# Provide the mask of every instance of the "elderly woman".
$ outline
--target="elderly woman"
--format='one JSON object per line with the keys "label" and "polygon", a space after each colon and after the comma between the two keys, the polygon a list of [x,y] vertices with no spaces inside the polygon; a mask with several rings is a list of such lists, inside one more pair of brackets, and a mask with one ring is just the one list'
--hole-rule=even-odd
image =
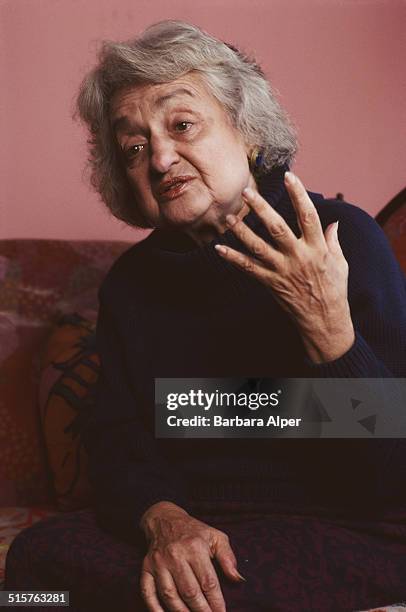
{"label": "elderly woman", "polygon": [[[404,500],[394,485],[403,472],[397,458],[402,448],[373,441],[273,439],[155,439],[154,434],[154,379],[158,377],[396,377],[405,375],[406,307],[404,279],[379,228],[369,216],[355,207],[308,192],[288,167],[296,150],[295,133],[259,67],[239,51],[186,23],[171,21],[154,25],[132,42],[104,45],[98,65],[83,82],[78,101],[79,114],[90,129],[92,181],[113,214],[130,225],[155,229],[147,238],[128,250],[113,266],[101,288],[97,337],[102,367],[93,417],[86,433],[97,520],[73,514],[64,524],[74,542],[87,535],[88,549],[83,549],[85,573],[69,571],[65,583],[78,610],[92,609],[201,611],[350,610],[405,599],[406,545],[394,544],[374,522],[375,535],[365,534],[359,518],[384,518],[388,505]],[[108,568],[102,572],[89,552],[97,550]],[[46,586],[63,585],[56,570]],[[49,536],[57,524],[50,521],[46,528]]]}

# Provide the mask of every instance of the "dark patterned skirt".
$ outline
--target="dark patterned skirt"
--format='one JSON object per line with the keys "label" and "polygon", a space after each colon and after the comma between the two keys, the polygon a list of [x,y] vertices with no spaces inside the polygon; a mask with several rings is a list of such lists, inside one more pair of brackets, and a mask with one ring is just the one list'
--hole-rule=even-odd
{"label": "dark patterned skirt", "polygon": [[[227,533],[238,561],[238,569],[247,581],[243,583],[233,584],[218,571],[228,612],[352,612],[406,601],[406,523],[400,517],[387,520],[352,520],[334,517],[292,514],[246,515],[234,513],[228,515],[200,514],[198,518]],[[88,509],[45,519],[20,533],[14,541],[8,553],[6,569],[6,590],[70,590],[70,612],[100,612],[104,611],[133,612],[146,610],[141,599],[139,585],[141,563],[146,553],[145,544],[140,540],[139,544],[125,542],[101,529],[92,510]],[[35,608],[46,611],[57,609],[53,607]]]}

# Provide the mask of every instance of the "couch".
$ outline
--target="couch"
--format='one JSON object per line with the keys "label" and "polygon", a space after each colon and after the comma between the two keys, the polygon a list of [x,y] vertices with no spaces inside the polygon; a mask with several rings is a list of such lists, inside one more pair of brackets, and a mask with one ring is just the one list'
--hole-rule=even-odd
{"label": "couch", "polygon": [[79,509],[90,503],[86,474],[86,458],[80,445],[81,418],[85,411],[87,393],[97,376],[97,356],[94,350],[94,330],[97,313],[97,290],[110,265],[131,244],[122,242],[41,240],[2,240],[0,244],[0,585],[4,577],[5,558],[11,541],[20,530],[47,516],[61,511]]}
{"label": "couch", "polygon": [[[124,242],[45,240],[2,240],[0,244],[0,589],[4,573],[5,557],[12,541],[19,531],[52,514],[84,508],[90,505],[90,491],[86,474],[86,456],[80,442],[81,428],[85,422],[89,390],[97,379],[98,359],[94,343],[97,312],[97,290],[112,262],[132,244]],[[406,212],[404,207],[391,219],[385,219],[384,230],[392,242],[400,262],[406,271]]]}

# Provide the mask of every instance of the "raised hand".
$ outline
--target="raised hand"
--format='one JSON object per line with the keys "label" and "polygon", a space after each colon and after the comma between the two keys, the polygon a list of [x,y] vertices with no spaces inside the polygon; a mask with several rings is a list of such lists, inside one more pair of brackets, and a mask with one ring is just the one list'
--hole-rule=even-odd
{"label": "raised hand", "polygon": [[323,232],[318,214],[301,181],[290,171],[285,176],[285,184],[296,213],[302,236],[297,238],[286,222],[259,193],[249,187],[243,191],[243,199],[261,220],[278,247],[273,247],[258,236],[240,219],[231,214],[226,217],[227,225],[253,255],[249,256],[223,245],[216,245],[217,252],[227,260],[269,287],[284,310],[288,312],[297,325],[309,357],[316,363],[331,361],[340,357],[352,347],[355,337],[347,296],[348,280],[348,266],[338,240],[338,223],[333,223]]}

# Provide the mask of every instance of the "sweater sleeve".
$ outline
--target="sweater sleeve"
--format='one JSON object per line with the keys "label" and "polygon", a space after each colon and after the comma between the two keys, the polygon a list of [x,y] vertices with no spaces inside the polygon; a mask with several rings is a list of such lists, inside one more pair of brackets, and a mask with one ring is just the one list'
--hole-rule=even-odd
{"label": "sweater sleeve", "polygon": [[387,377],[406,377],[406,292],[405,277],[399,266],[383,231],[368,214],[352,205],[346,204],[339,207],[332,203],[326,203],[325,207],[331,207],[330,216],[336,212],[335,218],[339,220],[339,240],[345,257],[349,265],[349,281],[348,296],[355,333],[355,342],[348,352],[335,361],[322,364],[315,364],[308,362],[311,376],[319,378],[327,377],[364,378]]}
{"label": "sweater sleeve", "polygon": [[99,524],[108,531],[126,540],[137,539],[141,533],[139,522],[144,512],[152,505],[160,501],[170,501],[184,508],[188,505],[183,495],[183,485],[157,450],[156,441],[144,425],[140,416],[125,360],[124,342],[120,335],[120,329],[101,291],[100,296],[100,306],[96,332],[97,346],[101,362],[101,369],[96,389],[92,414],[84,434],[84,443],[89,459],[89,474],[93,492],[94,504]]}

